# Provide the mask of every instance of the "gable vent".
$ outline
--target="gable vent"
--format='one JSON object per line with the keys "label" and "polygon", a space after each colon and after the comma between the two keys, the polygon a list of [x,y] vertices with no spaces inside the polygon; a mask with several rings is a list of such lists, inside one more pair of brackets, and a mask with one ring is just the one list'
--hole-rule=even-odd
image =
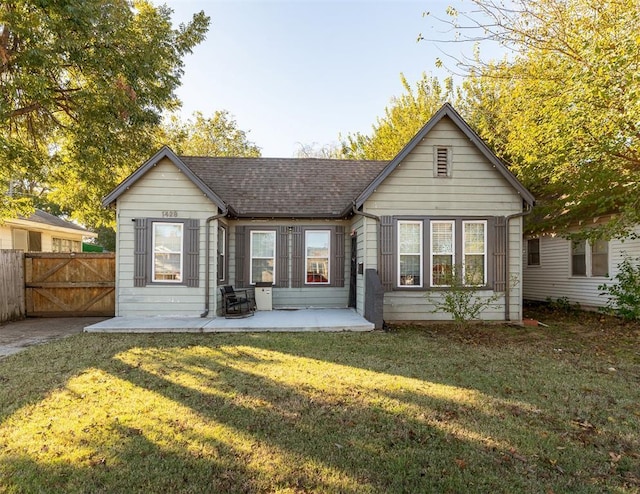
{"label": "gable vent", "polygon": [[446,177],[449,175],[448,170],[448,158],[449,152],[448,148],[444,147],[438,147],[436,151],[436,175],[439,177]]}

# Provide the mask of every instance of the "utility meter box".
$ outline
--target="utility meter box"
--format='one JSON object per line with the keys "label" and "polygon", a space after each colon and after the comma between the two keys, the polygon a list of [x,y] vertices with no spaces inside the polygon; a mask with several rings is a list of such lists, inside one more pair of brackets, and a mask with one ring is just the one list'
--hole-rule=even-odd
{"label": "utility meter box", "polygon": [[271,282],[257,282],[255,286],[255,294],[256,310],[261,311],[271,311],[273,307],[272,300],[272,286],[273,286]]}

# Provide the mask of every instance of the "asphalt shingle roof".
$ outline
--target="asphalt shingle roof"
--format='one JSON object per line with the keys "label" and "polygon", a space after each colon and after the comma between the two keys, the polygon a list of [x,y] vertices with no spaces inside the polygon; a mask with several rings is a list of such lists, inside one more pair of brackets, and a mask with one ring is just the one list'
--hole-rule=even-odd
{"label": "asphalt shingle roof", "polygon": [[229,206],[232,214],[242,217],[341,217],[349,214],[353,202],[364,189],[373,181],[389,162],[385,161],[358,161],[305,158],[301,159],[197,157],[181,156],[180,160]]}
{"label": "asphalt shingle roof", "polygon": [[87,230],[83,227],[63,219],[41,210],[37,209],[32,215],[25,219],[32,222],[43,224],[51,226],[70,229],[77,230],[84,233],[87,233]]}

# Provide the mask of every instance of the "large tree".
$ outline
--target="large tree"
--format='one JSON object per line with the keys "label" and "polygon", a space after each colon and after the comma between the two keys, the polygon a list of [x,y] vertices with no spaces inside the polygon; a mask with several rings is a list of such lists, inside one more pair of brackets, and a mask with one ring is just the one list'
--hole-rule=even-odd
{"label": "large tree", "polygon": [[377,122],[373,125],[372,133],[368,135],[360,133],[348,134],[346,138],[342,139],[342,153],[346,158],[355,159],[390,160],[399,152],[429,119],[445,102],[453,97],[453,81],[448,77],[444,82],[444,86],[437,78],[423,74],[421,79],[412,87],[401,73],[401,82],[406,92],[400,96],[392,98],[390,105],[385,108],[383,117],[378,118]]}
{"label": "large tree", "polygon": [[260,148],[248,139],[246,132],[239,129],[236,120],[225,110],[214,112],[212,117],[207,118],[200,112],[195,112],[190,120],[183,121],[176,115],[172,115],[162,126],[159,130],[158,139],[159,143],[168,145],[178,154],[196,156],[215,156],[260,157]]}
{"label": "large tree", "polygon": [[0,3],[0,164],[0,187],[3,191],[0,207],[0,218],[29,212],[34,194],[54,202],[76,218],[94,227],[112,221],[112,215],[100,207],[100,199],[150,153],[162,112],[178,106],[174,91],[180,84],[184,56],[203,40],[209,25],[209,18],[202,13],[195,14],[190,22],[173,29],[171,22],[171,10],[165,6],[155,6],[145,0],[59,0],[55,1],[13,0]]}
{"label": "large tree", "polygon": [[513,55],[500,62],[486,64],[477,61],[466,66],[471,74],[465,86],[467,98],[463,111],[482,136],[490,142],[501,156],[511,163],[512,169],[540,200],[540,206],[531,227],[538,230],[558,228],[612,213],[617,214],[606,228],[597,230],[592,234],[609,236],[624,235],[634,223],[640,222],[640,37],[636,28],[640,23],[640,1],[633,0],[512,0],[507,8],[491,0],[471,0],[483,16],[458,14],[454,22],[460,31],[482,25],[485,37],[497,41],[512,50]]}

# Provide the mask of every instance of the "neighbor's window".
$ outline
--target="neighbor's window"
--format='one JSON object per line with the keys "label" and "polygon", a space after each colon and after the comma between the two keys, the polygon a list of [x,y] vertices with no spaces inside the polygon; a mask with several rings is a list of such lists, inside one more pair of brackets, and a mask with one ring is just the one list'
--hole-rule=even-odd
{"label": "neighbor's window", "polygon": [[430,225],[431,235],[431,286],[447,286],[451,284],[451,277],[453,273],[455,240],[454,235],[454,221],[431,221]]}
{"label": "neighbor's window", "polygon": [[540,238],[527,239],[527,266],[540,266]]}
{"label": "neighbor's window", "polygon": [[327,284],[330,282],[329,267],[330,251],[331,231],[319,231],[307,230],[305,233],[305,246],[306,284]]}
{"label": "neighbor's window", "polygon": [[399,286],[409,286],[422,287],[422,268],[423,270],[422,253],[423,223],[420,221],[398,221],[398,245],[399,249],[398,264]]}
{"label": "neighbor's window", "polygon": [[590,244],[591,248],[591,275],[595,277],[606,277],[609,271],[608,266],[608,241],[604,240],[595,240]]}
{"label": "neighbor's window", "polygon": [[572,241],[571,266],[571,272],[572,276],[586,276],[586,240],[576,240]]}
{"label": "neighbor's window", "polygon": [[80,241],[76,241],[68,239],[56,238],[52,238],[52,252],[56,252],[60,253],[65,252],[81,252],[82,247]]}
{"label": "neighbor's window", "polygon": [[183,276],[183,223],[176,223],[154,222],[152,229],[152,281],[157,282],[174,282],[178,283],[182,282]]}
{"label": "neighbor's window", "polygon": [[251,231],[250,244],[250,254],[251,258],[250,271],[251,269],[250,278],[252,284],[259,282],[275,282],[275,263],[276,241],[276,231]]}
{"label": "neighbor's window", "polygon": [[481,286],[486,284],[486,221],[463,221],[463,277],[465,285]]}

